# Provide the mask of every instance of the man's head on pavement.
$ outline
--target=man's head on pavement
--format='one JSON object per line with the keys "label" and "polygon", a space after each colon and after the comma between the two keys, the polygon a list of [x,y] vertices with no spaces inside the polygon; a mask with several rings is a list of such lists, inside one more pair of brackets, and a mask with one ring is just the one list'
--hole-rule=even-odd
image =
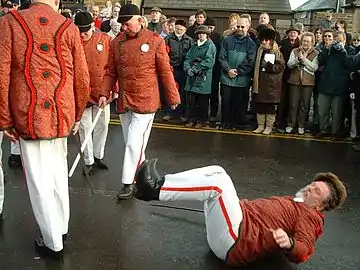
{"label": "man's head on pavement", "polygon": [[90,40],[93,34],[94,30],[94,22],[93,17],[89,12],[85,11],[80,11],[82,12],[78,12],[75,16],[74,22],[75,24],[79,29],[81,38],[86,42],[86,41]]}
{"label": "man's head on pavement", "polygon": [[137,5],[131,4],[127,4],[123,6],[122,6],[119,13],[118,22],[122,24],[123,28],[123,30],[127,35],[131,36],[135,36],[142,28],[142,20],[141,16],[140,11]]}
{"label": "man's head on pavement", "polygon": [[346,188],[336,175],[332,173],[318,173],[315,177],[312,183],[306,186],[297,193],[295,197],[301,198],[305,201],[303,202],[307,204],[311,207],[319,211],[330,211],[335,209],[339,207],[343,204],[346,199],[347,195]]}

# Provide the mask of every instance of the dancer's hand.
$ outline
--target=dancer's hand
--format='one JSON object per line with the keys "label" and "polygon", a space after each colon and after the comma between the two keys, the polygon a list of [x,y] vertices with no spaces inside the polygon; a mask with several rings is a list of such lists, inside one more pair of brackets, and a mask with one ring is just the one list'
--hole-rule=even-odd
{"label": "dancer's hand", "polygon": [[76,136],[77,131],[78,132],[80,124],[80,121],[77,122],[76,121],[72,130],[74,136],[75,134]]}
{"label": "dancer's hand", "polygon": [[15,129],[16,128],[11,128],[7,130],[4,130],[4,135],[13,142],[16,142],[19,138],[19,137]]}
{"label": "dancer's hand", "polygon": [[291,249],[293,244],[292,241],[292,240],[284,230],[279,228],[280,229],[272,230],[274,229],[270,229],[271,233],[272,231],[273,237],[276,242],[280,247],[280,248],[287,249]]}
{"label": "dancer's hand", "polygon": [[107,104],[107,98],[102,96],[103,97],[100,97],[98,102],[98,106],[103,109]]}

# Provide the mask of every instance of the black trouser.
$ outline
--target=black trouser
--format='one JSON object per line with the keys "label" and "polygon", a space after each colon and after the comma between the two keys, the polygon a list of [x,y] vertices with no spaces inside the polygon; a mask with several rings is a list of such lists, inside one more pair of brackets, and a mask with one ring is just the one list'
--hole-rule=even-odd
{"label": "black trouser", "polygon": [[357,137],[359,137],[360,135],[360,87],[357,87],[359,88],[354,90],[355,96],[355,98],[354,103],[356,112],[355,115],[355,119],[356,129]]}
{"label": "black trouser", "polygon": [[248,105],[249,93],[249,87],[233,87],[222,84],[221,83],[222,106],[221,105],[222,115],[222,124],[230,126],[241,125],[246,115]]}
{"label": "black trouser", "polygon": [[[175,116],[185,116],[186,112],[186,96],[184,88],[186,83],[186,78],[185,71],[182,70],[184,69],[174,69],[173,73],[175,81],[178,85],[179,89],[178,89],[181,101],[181,103],[173,112],[170,108],[169,104],[166,105],[166,114],[172,115]],[[163,96],[163,99],[165,99],[165,96]]]}
{"label": "black trouser", "polygon": [[212,89],[210,97],[210,117],[214,117],[215,118],[217,116],[219,104],[219,85],[221,73],[221,70],[215,69],[213,70],[212,85]]}
{"label": "black trouser", "polygon": [[207,122],[208,118],[208,114],[209,96],[208,94],[202,94],[191,92],[187,92],[186,98],[187,100],[188,107],[188,111],[187,115],[189,122],[198,122],[203,123]]}
{"label": "black trouser", "polygon": [[287,124],[288,113],[289,109],[289,84],[285,81],[283,81],[282,84],[281,95],[280,99],[280,103],[277,110],[276,121],[277,127],[283,129],[281,128],[285,128]]}

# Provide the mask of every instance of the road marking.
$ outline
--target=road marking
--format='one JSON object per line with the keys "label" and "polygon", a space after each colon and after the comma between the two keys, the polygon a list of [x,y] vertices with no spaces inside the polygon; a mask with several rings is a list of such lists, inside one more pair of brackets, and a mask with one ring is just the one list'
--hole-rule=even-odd
{"label": "road marking", "polygon": [[[260,134],[256,134],[251,131],[240,130],[234,131],[219,130],[214,128],[204,128],[198,129],[194,128],[190,128],[178,125],[170,124],[157,123],[153,123],[154,128],[174,130],[189,131],[201,132],[212,133],[225,134],[236,135],[255,136],[267,138],[274,138],[287,139],[307,141],[313,141],[331,143],[336,143],[349,144],[353,142],[345,141],[331,141],[331,139],[319,139],[314,137],[310,135],[304,135],[290,134],[292,135],[284,134],[276,134],[276,133],[269,135]],[[111,125],[121,125],[120,120],[115,119],[111,119],[110,122]]]}

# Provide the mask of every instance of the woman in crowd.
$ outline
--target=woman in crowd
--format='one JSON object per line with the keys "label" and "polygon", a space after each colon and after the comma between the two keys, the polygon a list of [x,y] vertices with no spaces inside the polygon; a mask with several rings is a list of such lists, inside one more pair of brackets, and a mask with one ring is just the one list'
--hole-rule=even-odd
{"label": "woman in crowd", "polygon": [[232,32],[233,31],[236,29],[237,29],[238,22],[240,19],[240,15],[235,13],[234,13],[229,16],[229,28],[223,32],[223,37],[225,37],[229,36]]}
{"label": "woman in crowd", "polygon": [[207,26],[199,25],[195,33],[197,35],[198,39],[188,52],[184,64],[184,70],[187,74],[185,90],[187,93],[187,100],[189,109],[188,112],[188,123],[184,126],[191,127],[196,123],[195,128],[202,128],[204,125],[208,127],[208,106],[209,94],[211,93],[213,65],[215,64],[216,48],[210,37],[211,33]]}
{"label": "woman in crowd", "polygon": [[301,44],[300,47],[295,49],[291,52],[289,60],[287,64],[289,69],[291,70],[289,80],[288,78],[290,100],[288,125],[286,129],[286,133],[292,133],[293,129],[297,124],[298,128],[298,133],[302,136],[305,132],[305,123],[315,82],[315,72],[318,68],[318,61],[317,57],[318,53],[314,48],[315,42],[315,37],[313,33],[305,32],[300,39]]}
{"label": "woman in crowd", "polygon": [[117,18],[114,18],[110,20],[110,25],[111,29],[107,34],[113,39],[118,35],[121,29],[121,23],[119,23],[117,22]]}
{"label": "woman in crowd", "polygon": [[259,134],[260,133],[268,135],[272,132],[273,125],[275,121],[276,112],[277,106],[280,101],[280,97],[283,73],[285,68],[285,61],[275,40],[276,34],[275,30],[268,24],[268,28],[260,31],[258,37],[261,44],[258,50],[254,69],[253,90],[252,88],[253,99],[252,97],[254,110],[257,114],[258,128],[252,132]]}

